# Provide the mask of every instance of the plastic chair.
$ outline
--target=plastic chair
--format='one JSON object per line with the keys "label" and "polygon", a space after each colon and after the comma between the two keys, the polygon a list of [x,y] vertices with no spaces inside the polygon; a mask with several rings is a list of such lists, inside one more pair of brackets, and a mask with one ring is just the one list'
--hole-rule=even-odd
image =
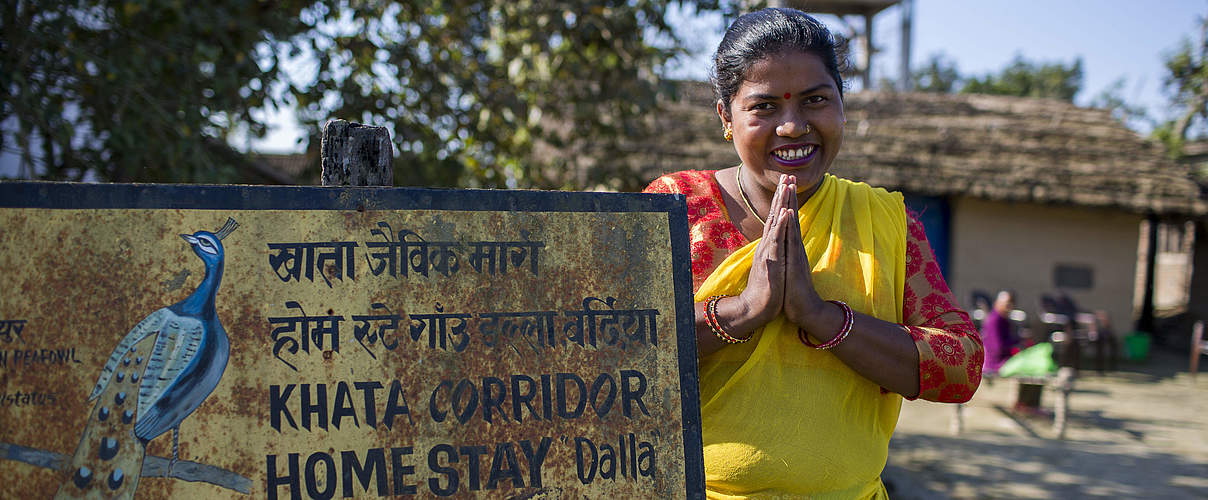
{"label": "plastic chair", "polygon": [[1040,320],[1044,328],[1043,336],[1048,338],[1053,343],[1056,357],[1060,366],[1071,367],[1077,369],[1080,365],[1080,341],[1086,337],[1080,334],[1078,325],[1075,320],[1077,311],[1069,300],[1060,300],[1048,294],[1042,294],[1039,300]]}

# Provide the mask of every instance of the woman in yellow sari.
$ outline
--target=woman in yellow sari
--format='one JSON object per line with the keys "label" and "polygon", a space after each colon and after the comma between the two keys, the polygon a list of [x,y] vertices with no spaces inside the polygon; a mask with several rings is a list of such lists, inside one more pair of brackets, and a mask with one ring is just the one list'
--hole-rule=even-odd
{"label": "woman in yellow sari", "polygon": [[845,499],[886,498],[879,476],[886,462],[888,443],[897,421],[902,397],[949,402],[967,402],[980,383],[982,344],[968,315],[957,306],[938,269],[920,223],[906,211],[901,194],[834,177],[826,172],[840,149],[845,121],[836,43],[823,24],[793,9],[767,9],[742,16],[729,28],[715,55],[713,81],[725,139],[733,141],[742,163],[724,170],[676,172],[656,179],[645,191],[687,195],[696,309],[706,486],[710,498],[784,498]]}

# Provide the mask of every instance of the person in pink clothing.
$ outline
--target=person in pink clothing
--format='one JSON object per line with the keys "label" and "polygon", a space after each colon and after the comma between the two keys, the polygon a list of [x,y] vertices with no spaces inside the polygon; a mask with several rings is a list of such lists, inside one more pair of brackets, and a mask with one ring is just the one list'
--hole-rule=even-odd
{"label": "person in pink clothing", "polygon": [[1008,318],[1010,312],[1014,307],[1014,298],[1012,293],[1004,290],[999,292],[993,305],[982,325],[981,335],[985,357],[982,371],[983,375],[996,373],[1005,361],[1018,351],[1019,340]]}

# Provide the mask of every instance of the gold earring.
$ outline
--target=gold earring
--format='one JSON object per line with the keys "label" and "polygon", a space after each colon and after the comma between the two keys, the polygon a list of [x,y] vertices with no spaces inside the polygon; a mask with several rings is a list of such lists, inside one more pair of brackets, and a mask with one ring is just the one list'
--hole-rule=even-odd
{"label": "gold earring", "polygon": [[728,128],[724,128],[724,132],[723,136],[726,141],[732,141],[733,137],[732,131],[731,129],[727,127]]}

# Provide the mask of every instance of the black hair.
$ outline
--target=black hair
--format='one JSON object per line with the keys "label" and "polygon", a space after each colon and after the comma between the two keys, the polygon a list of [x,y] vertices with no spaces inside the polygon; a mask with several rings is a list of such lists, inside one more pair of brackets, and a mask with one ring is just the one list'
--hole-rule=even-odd
{"label": "black hair", "polygon": [[818,56],[835,82],[842,98],[844,83],[840,72],[846,65],[843,42],[832,35],[825,25],[801,11],[788,8],[767,8],[740,16],[727,30],[714,56],[711,78],[715,93],[727,110],[747,71],[756,62],[787,49],[795,49]]}

